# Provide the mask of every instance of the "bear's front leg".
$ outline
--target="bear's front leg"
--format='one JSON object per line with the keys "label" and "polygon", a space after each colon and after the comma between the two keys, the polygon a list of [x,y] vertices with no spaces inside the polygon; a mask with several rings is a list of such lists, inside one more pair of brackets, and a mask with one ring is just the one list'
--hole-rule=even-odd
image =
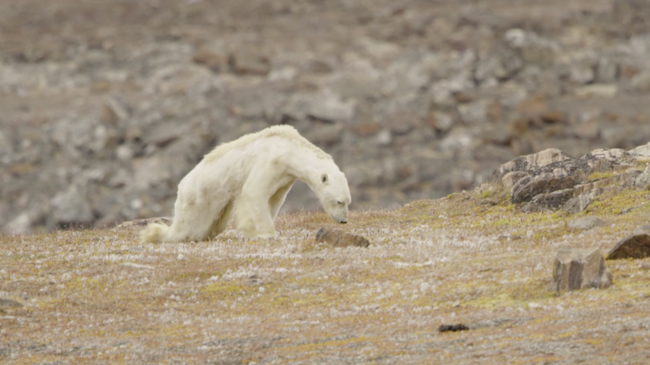
{"label": "bear's front leg", "polygon": [[264,197],[243,194],[236,200],[235,211],[235,219],[237,230],[241,232],[246,238],[265,238],[274,237],[276,234],[271,214],[268,208],[268,200]]}

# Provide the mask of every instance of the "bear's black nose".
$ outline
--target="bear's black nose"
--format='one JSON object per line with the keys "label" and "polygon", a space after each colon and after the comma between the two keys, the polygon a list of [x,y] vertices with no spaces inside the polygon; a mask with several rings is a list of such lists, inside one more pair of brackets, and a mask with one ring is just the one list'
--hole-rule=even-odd
{"label": "bear's black nose", "polygon": [[339,222],[342,224],[347,224],[347,220],[345,220],[343,221]]}

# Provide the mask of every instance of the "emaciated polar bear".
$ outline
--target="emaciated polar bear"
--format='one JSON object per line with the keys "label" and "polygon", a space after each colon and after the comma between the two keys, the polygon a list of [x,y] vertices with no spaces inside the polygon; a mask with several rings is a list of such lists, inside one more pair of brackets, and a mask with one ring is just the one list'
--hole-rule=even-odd
{"label": "emaciated polar bear", "polygon": [[216,236],[225,230],[230,219],[234,216],[236,228],[248,238],[267,238],[275,235],[274,219],[296,179],[303,181],[316,193],[322,206],[335,222],[348,223],[348,205],[352,202],[346,178],[329,155],[303,137],[291,126],[281,125],[267,128],[256,133],[251,133],[231,142],[220,145],[204,157],[202,161],[180,181],[174,209],[174,217],[171,226],[154,223],[148,225],[140,234],[141,242],[163,242],[200,241]]}

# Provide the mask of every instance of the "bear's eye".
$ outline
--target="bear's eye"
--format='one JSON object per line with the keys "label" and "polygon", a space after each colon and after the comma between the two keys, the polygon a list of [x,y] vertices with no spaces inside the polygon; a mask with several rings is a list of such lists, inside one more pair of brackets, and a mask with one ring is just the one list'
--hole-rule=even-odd
{"label": "bear's eye", "polygon": [[344,205],[344,202],[340,201],[338,201],[336,202],[340,205]]}

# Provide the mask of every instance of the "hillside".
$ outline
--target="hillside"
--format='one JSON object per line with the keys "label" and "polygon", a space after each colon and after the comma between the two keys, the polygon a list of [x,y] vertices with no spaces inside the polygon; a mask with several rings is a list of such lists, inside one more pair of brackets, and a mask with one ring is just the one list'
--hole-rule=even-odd
{"label": "hillside", "polygon": [[[650,8],[645,0],[414,0],[398,2],[387,0],[186,0],[4,0],[0,4],[0,233],[42,233],[72,226],[101,228],[126,220],[171,215],[178,181],[214,146],[275,124],[289,124],[332,156],[347,176],[357,209],[395,208],[414,200],[438,198],[488,182],[494,167],[515,157],[554,147],[578,157],[596,148],[630,148],[650,141]],[[301,182],[292,191],[283,213],[315,208],[319,203]]]}
{"label": "hillside", "polygon": [[[551,288],[553,259],[560,246],[601,248],[605,252],[647,220],[650,210],[647,189],[630,188],[604,195],[580,213],[554,212],[524,213],[509,202],[509,193],[496,185],[485,185],[472,191],[453,194],[441,199],[416,201],[394,210],[353,211],[346,231],[367,237],[371,246],[336,248],[313,240],[319,227],[341,228],[320,212],[302,212],[279,216],[277,239],[244,241],[232,229],[212,241],[175,244],[139,244],[136,239],[139,226],[127,225],[117,229],[68,231],[0,238],[0,297],[23,304],[0,315],[0,362],[19,364],[139,364],[164,363],[239,364],[407,364],[424,363],[488,364],[645,363],[649,355],[650,259],[605,261],[615,280],[609,289],[592,289],[556,294]],[[586,231],[570,228],[568,222],[583,216],[600,216],[608,224]],[[437,330],[443,324],[465,324],[469,330],[443,333]]]}

